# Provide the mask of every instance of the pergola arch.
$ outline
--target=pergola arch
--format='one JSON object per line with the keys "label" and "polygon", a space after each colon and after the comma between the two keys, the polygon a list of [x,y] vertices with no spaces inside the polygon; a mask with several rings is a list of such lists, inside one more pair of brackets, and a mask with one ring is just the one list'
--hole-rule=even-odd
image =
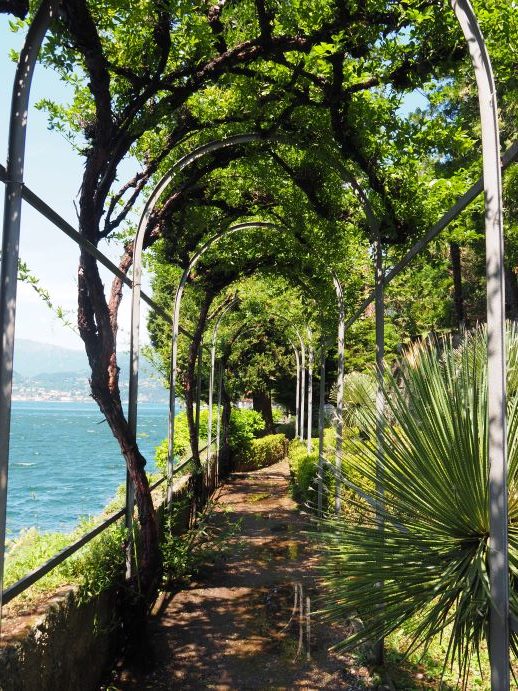
{"label": "pergola arch", "polygon": [[[451,0],[452,5],[468,46],[474,67],[480,100],[486,209],[486,241],[488,297],[488,366],[490,383],[489,400],[489,451],[491,463],[490,486],[491,508],[491,599],[490,637],[492,680],[495,690],[509,687],[508,652],[509,634],[508,612],[507,509],[505,401],[504,309],[502,212],[501,207],[501,174],[499,154],[496,92],[489,59],[475,15],[467,0]],[[17,84],[13,99],[8,163],[6,171],[6,197],[2,259],[0,315],[3,331],[0,354],[3,365],[0,381],[0,542],[5,543],[5,512],[7,487],[8,449],[16,300],[16,279],[23,179],[26,119],[32,74],[39,49],[58,6],[57,0],[44,0],[33,20],[17,71]],[[3,571],[3,547],[0,551],[0,578]],[[139,283],[140,277],[134,274],[134,282]],[[381,283],[387,283],[387,277],[383,277]]]}
{"label": "pergola arch", "polygon": [[[274,223],[261,221],[248,221],[228,227],[210,238],[198,249],[183,272],[175,296],[173,306],[172,345],[171,350],[169,428],[169,450],[168,459],[169,477],[172,477],[173,450],[174,444],[174,427],[176,396],[177,361],[177,348],[180,322],[179,321],[181,302],[184,289],[190,274],[206,251],[221,239],[237,232],[253,228],[262,228],[270,230],[287,230],[282,226]],[[136,359],[138,352],[138,333],[132,333],[132,348],[130,356],[132,361]],[[130,389],[132,397],[129,404],[136,407],[138,388],[135,381],[134,386]],[[301,372],[304,377],[305,354],[303,341],[299,334],[301,341]],[[301,390],[304,391],[304,379],[301,383]],[[304,399],[302,398],[300,407],[304,408]]]}

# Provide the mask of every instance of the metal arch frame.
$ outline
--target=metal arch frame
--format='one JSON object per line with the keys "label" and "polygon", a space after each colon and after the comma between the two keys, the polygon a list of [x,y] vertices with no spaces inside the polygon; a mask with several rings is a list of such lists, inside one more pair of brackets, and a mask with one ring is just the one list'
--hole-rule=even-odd
{"label": "metal arch frame", "polygon": [[51,22],[58,8],[59,0],[43,0],[29,29],[18,63],[12,93],[6,173],[0,285],[0,326],[2,330],[0,345],[0,435],[0,619],[1,613],[4,569],[10,426],[17,286],[22,197],[29,102],[32,79],[40,49]]}
{"label": "metal arch frame", "polygon": [[[343,324],[344,332],[360,317],[364,310],[393,278],[405,268],[418,253],[478,196],[482,189],[482,181],[480,180],[465,193],[451,209],[446,212],[440,220],[421,240],[417,241],[400,263],[394,267],[387,276],[383,276],[382,282],[352,316]],[[164,177],[147,204],[137,234],[135,252],[135,267],[140,273],[142,247],[143,243],[143,231],[156,202],[176,173],[200,157],[211,152],[227,146],[232,146],[259,140],[265,140],[269,138],[255,133],[251,133],[209,143],[200,147],[180,160],[168,175]],[[371,229],[379,228],[379,224],[373,212],[368,199],[354,178],[348,171],[344,169],[345,174],[355,190],[361,202]],[[506,167],[518,157],[518,141],[503,155],[502,166]],[[305,372],[304,352],[302,352],[303,360],[301,371],[302,372],[301,431],[300,438],[303,442],[303,431]],[[381,336],[377,332],[377,352],[381,352],[379,345]],[[138,236],[142,236],[140,247],[137,247]],[[340,501],[337,497],[336,505],[339,511]],[[134,284],[140,283],[134,279]],[[379,327],[379,320],[375,321]]]}
{"label": "metal arch frame", "polygon": [[487,362],[488,371],[489,485],[490,517],[490,591],[491,595],[489,643],[492,691],[507,691],[510,683],[509,633],[508,506],[507,473],[506,388],[504,248],[500,147],[496,87],[487,48],[475,14],[468,0],[450,0],[468,46],[477,83],[482,137],[482,149],[485,204],[487,302],[487,327],[488,339]]}
{"label": "metal arch frame", "polygon": [[[264,136],[259,133],[247,133],[213,141],[201,145],[178,160],[160,180],[153,190],[145,205],[139,221],[133,245],[133,263],[131,309],[130,344],[130,365],[128,407],[128,423],[132,432],[136,437],[137,429],[138,385],[138,378],[140,347],[140,304],[142,292],[142,259],[146,229],[158,202],[161,196],[177,175],[197,160],[205,156],[220,150],[247,143],[265,140]],[[132,490],[130,486],[126,492],[132,497]]]}
{"label": "metal arch frame", "polygon": [[[219,382],[218,395],[218,410],[216,436],[216,463],[219,468],[220,446],[221,418],[221,399],[224,386],[224,380],[225,368],[222,359],[220,362]],[[259,325],[251,325],[248,329],[244,323],[233,337],[232,345],[243,335],[252,331],[258,330]]]}
{"label": "metal arch frame", "polygon": [[169,417],[167,477],[172,477],[172,473],[174,457],[173,450],[174,445],[176,402],[176,392],[177,370],[179,323],[181,302],[184,289],[190,273],[207,250],[222,238],[239,231],[246,229],[257,228],[280,229],[280,226],[270,222],[250,221],[231,226],[208,239],[194,255],[182,275],[175,295],[173,307],[172,341],[171,350],[170,396]]}
{"label": "metal arch frame", "polygon": [[[318,510],[318,515],[322,516],[323,490],[323,446],[325,391],[325,370],[326,352],[327,348],[326,343],[322,340],[320,351],[320,371],[319,394],[319,419],[318,423],[319,437],[319,446],[318,451],[319,455],[318,466],[317,504]],[[292,340],[288,339],[290,344],[294,351],[296,360],[297,370],[296,412],[295,438],[298,438],[297,430],[298,416],[300,362],[298,350]],[[294,328],[301,343],[301,348],[304,347],[303,341],[300,332],[283,315],[273,314],[274,318],[282,319]],[[310,403],[310,397],[312,401],[312,386],[311,388],[311,397],[308,396],[308,416],[312,414],[312,406]],[[311,441],[311,433],[309,432],[308,437]],[[314,356],[311,348],[311,358]],[[307,331],[311,333],[309,326]],[[311,449],[307,451],[311,454]]]}
{"label": "metal arch frame", "polygon": [[[224,139],[216,140],[200,146],[177,161],[163,177],[154,189],[146,203],[138,225],[133,251],[133,268],[131,320],[130,355],[131,365],[130,369],[129,388],[128,417],[132,422],[132,431],[136,436],[136,428],[138,384],[139,339],[140,317],[140,303],[142,272],[142,257],[145,233],[152,214],[161,196],[177,174],[201,157],[222,149],[258,141],[267,141],[271,139],[281,139],[277,137],[269,137],[261,133],[246,133],[239,135],[234,135]],[[300,432],[300,440],[304,441],[305,381],[305,353],[304,346],[301,340],[301,350],[300,413],[301,417],[298,425]],[[132,494],[129,488],[126,494]]]}
{"label": "metal arch frame", "polygon": [[[490,425],[491,487],[491,502],[499,507],[495,513],[491,512],[492,560],[491,588],[494,596],[490,638],[492,642],[492,680],[495,688],[508,688],[508,672],[501,668],[508,666],[508,616],[508,587],[506,567],[507,540],[506,483],[505,392],[505,362],[503,350],[503,301],[504,289],[502,276],[503,258],[500,164],[498,157],[499,147],[496,102],[492,72],[484,41],[471,6],[466,0],[452,0],[452,5],[469,47],[478,84],[482,125],[484,173],[486,199],[486,233],[488,269],[488,331],[491,347],[488,359],[489,383],[490,421],[495,421]],[[12,370],[12,347],[16,301],[16,277],[7,268],[6,256],[13,256],[4,252],[2,260],[2,301],[0,308],[4,330],[2,345],[2,362],[7,358],[7,366],[2,371],[1,383],[0,432],[4,445],[0,455],[0,516],[5,513],[4,495],[7,489],[8,443],[10,415],[10,392],[13,378],[9,376],[9,364]],[[7,197],[6,208],[12,212],[4,214],[4,247],[12,247],[17,255],[16,235],[19,230],[21,198],[29,198],[29,191],[23,188],[23,176],[13,178],[9,166],[5,176]],[[399,267],[395,267],[384,280],[384,285],[405,266],[429,240],[432,230],[436,234],[481,191],[480,183],[476,183],[424,238],[410,250]],[[19,110],[15,114],[12,110],[11,124],[10,154],[18,148],[11,145],[14,139],[23,140],[27,110]],[[40,31],[39,45],[33,44],[36,55],[47,30],[48,23],[37,23],[43,12],[53,10],[57,3],[44,0],[29,31]],[[35,61],[26,61],[27,71],[19,95],[28,102],[31,76]],[[518,153],[516,143],[504,157],[504,163],[508,164]],[[23,172],[24,149],[23,142],[17,160],[19,171]],[[6,289],[8,275],[12,284]],[[17,127],[14,116],[20,120]]]}
{"label": "metal arch frame", "polygon": [[327,344],[322,337],[320,347],[320,371],[319,394],[319,409],[318,428],[319,434],[318,457],[318,469],[317,500],[317,513],[319,517],[323,517],[323,487],[324,479],[323,475],[324,455],[324,430],[325,384],[326,366]]}
{"label": "metal arch frame", "polygon": [[300,387],[300,358],[299,353],[295,345],[291,339],[288,339],[291,346],[293,350],[295,356],[296,368],[296,384],[295,407],[295,438],[297,438],[299,432],[298,428],[299,424],[299,409]]}
{"label": "metal arch frame", "polygon": [[304,378],[305,358],[305,344],[300,332],[287,318],[282,315],[276,314],[272,314],[273,318],[281,319],[292,328],[293,328],[300,343],[300,355],[291,339],[288,339],[295,353],[297,373],[296,392],[296,406],[295,437],[303,442],[304,401],[303,391],[305,384]]}
{"label": "metal arch frame", "polygon": [[281,319],[292,328],[293,328],[299,340],[301,347],[301,352],[300,354],[292,340],[288,338],[289,343],[294,351],[296,364],[296,395],[295,438],[299,438],[299,429],[302,425],[299,420],[302,369],[304,365],[304,359],[303,354],[305,346],[299,330],[285,317],[279,314],[274,314],[271,316],[275,319]]}
{"label": "metal arch frame", "polygon": [[313,385],[313,375],[314,353],[313,347],[311,342],[312,336],[312,332],[310,327],[307,328],[308,334],[308,364],[307,373],[308,377],[307,396],[307,428],[306,449],[308,454],[310,454],[312,450],[312,429]]}
{"label": "metal arch frame", "polygon": [[[258,331],[261,327],[261,323],[247,325],[243,324],[234,336],[232,342],[232,346],[240,338],[246,334],[254,331]],[[220,372],[219,395],[220,396],[223,386],[224,367],[222,362],[220,362]],[[220,435],[219,430],[219,422],[220,424],[219,412],[220,400],[218,400],[218,417],[217,424],[218,422],[217,437],[217,457],[219,460],[219,439]],[[297,366],[299,367],[299,357],[297,349],[292,340],[288,338],[289,343],[293,349],[295,354]],[[283,319],[288,323],[290,322],[281,315],[275,314],[272,317]],[[294,328],[299,338],[301,338],[297,328],[290,324]],[[298,384],[298,378],[297,380],[297,386]]]}
{"label": "metal arch frame", "polygon": [[337,276],[333,274],[333,283],[337,298],[339,315],[337,343],[338,347],[337,397],[336,416],[336,438],[335,461],[335,511],[338,515],[341,509],[341,484],[340,482],[343,440],[343,416],[344,394],[344,373],[345,341],[345,304],[343,290],[342,286]]}
{"label": "metal arch frame", "polygon": [[[209,453],[212,445],[213,405],[214,378],[215,374],[216,350],[216,345],[219,328],[223,318],[239,301],[237,296],[227,304],[218,317],[213,329],[211,342],[210,359],[209,393],[208,400],[208,418],[207,441],[207,446]],[[216,474],[219,475],[218,462],[218,458],[216,458]]]}

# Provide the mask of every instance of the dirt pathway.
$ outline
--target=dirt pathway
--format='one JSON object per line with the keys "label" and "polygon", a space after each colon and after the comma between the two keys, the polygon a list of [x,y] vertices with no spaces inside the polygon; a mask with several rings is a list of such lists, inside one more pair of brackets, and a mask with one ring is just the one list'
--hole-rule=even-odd
{"label": "dirt pathway", "polygon": [[151,623],[150,632],[154,661],[152,672],[138,678],[126,678],[119,688],[148,689],[356,689],[370,686],[367,670],[358,666],[352,657],[327,651],[329,647],[346,636],[347,630],[322,624],[308,614],[315,602],[317,567],[314,549],[304,531],[307,526],[307,518],[289,496],[289,466],[285,461],[268,468],[246,474],[237,474],[220,490],[217,499],[218,513],[225,512],[232,520],[241,521],[241,529],[224,559],[220,560],[211,571],[165,601]]}

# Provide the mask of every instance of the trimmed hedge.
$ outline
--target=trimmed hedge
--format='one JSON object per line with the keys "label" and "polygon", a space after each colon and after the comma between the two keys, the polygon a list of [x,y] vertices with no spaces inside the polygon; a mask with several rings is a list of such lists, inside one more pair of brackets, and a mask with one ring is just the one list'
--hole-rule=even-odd
{"label": "trimmed hedge", "polygon": [[258,437],[265,427],[265,421],[260,413],[251,409],[246,409],[232,408],[229,425],[228,436],[228,441],[231,453],[236,458],[250,450],[254,438]]}
{"label": "trimmed hedge", "polygon": [[315,498],[315,494],[312,488],[315,483],[318,467],[318,452],[308,454],[305,443],[300,442],[297,438],[289,442],[288,456],[292,480],[292,492],[293,498],[302,503],[314,503]]}
{"label": "trimmed hedge", "polygon": [[287,455],[288,447],[288,442],[284,434],[273,434],[250,440],[249,446],[236,455],[235,459],[237,468],[245,470],[253,470],[269,466],[282,460]]}

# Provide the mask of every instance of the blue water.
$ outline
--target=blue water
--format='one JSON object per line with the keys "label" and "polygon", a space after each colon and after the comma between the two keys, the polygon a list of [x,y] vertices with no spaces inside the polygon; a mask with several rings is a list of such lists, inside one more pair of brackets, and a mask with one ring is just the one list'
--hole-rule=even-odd
{"label": "blue water", "polygon": [[[21,529],[35,526],[41,531],[68,531],[75,527],[80,516],[99,514],[125,478],[125,465],[117,443],[95,403],[14,402],[12,412],[7,519],[7,535],[14,538]],[[154,448],[167,434],[167,407],[141,404],[138,415],[138,435],[139,447],[148,461],[147,470],[154,471]]]}

